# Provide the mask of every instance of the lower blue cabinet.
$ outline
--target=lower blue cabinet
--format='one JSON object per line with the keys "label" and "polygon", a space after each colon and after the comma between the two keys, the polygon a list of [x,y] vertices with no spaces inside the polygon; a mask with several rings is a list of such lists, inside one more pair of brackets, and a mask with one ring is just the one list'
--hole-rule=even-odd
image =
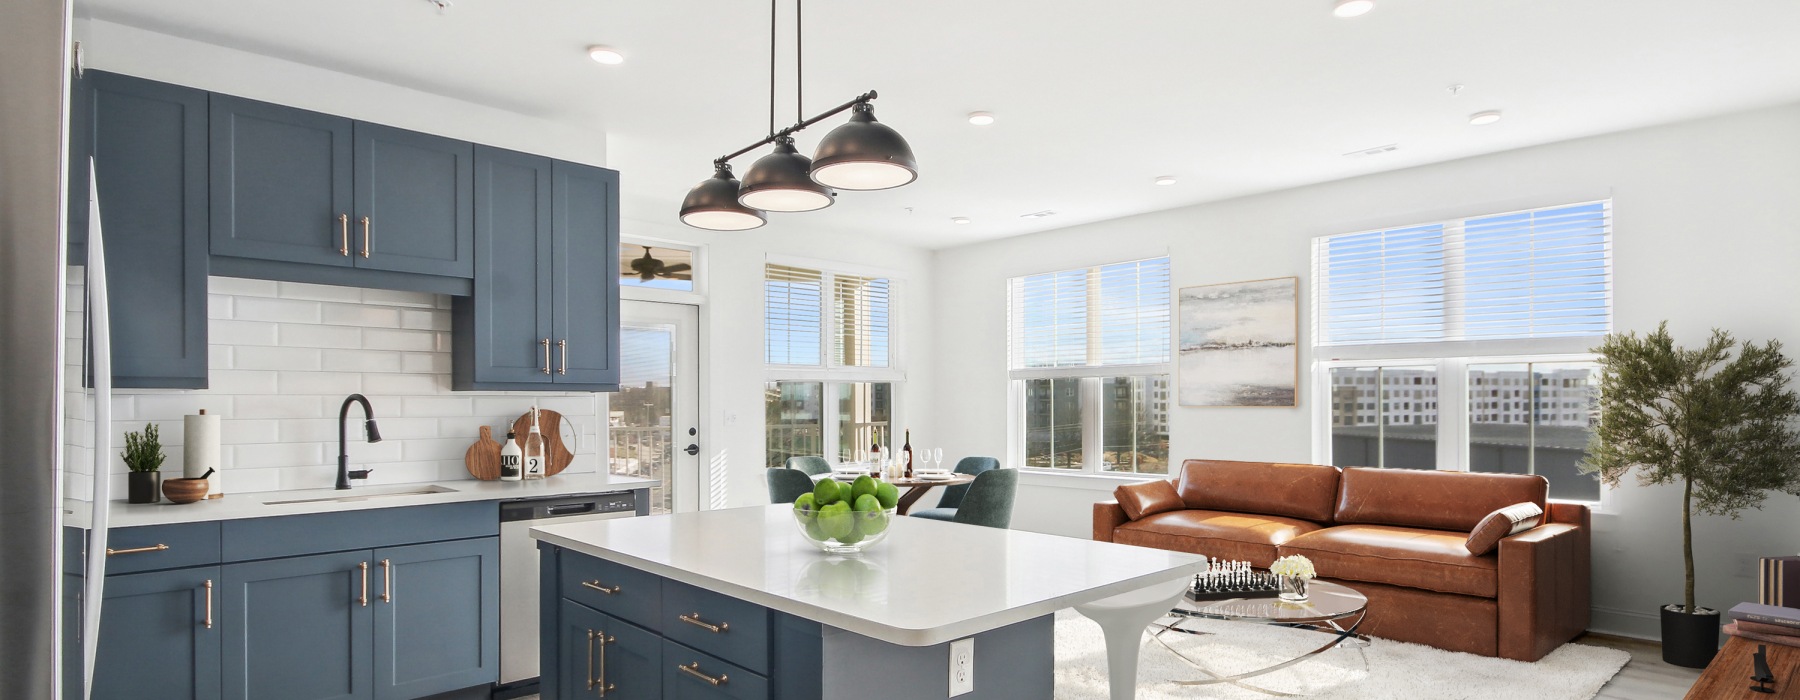
{"label": "lower blue cabinet", "polygon": [[697,651],[670,639],[664,639],[663,666],[664,685],[667,690],[665,697],[671,700],[768,700],[770,694],[768,679],[708,654]]}
{"label": "lower blue cabinet", "polygon": [[133,700],[152,697],[173,700],[216,700],[221,697],[221,632],[215,587],[221,576],[219,567],[194,568],[114,576],[106,581],[92,697],[98,700]]}
{"label": "lower blue cabinet", "polygon": [[565,599],[560,602],[560,636],[558,666],[560,676],[554,700],[574,700],[585,698],[603,697],[609,700],[652,700],[662,698],[665,680],[660,671],[662,664],[662,638],[633,625]]}
{"label": "lower blue cabinet", "polygon": [[376,549],[372,554],[371,586],[379,586],[371,605],[374,611],[374,697],[378,700],[406,700],[493,682],[498,678],[499,626],[498,542],[494,537]]}
{"label": "lower blue cabinet", "polygon": [[223,588],[219,621],[228,637],[224,653],[224,698],[231,700],[370,700],[372,685],[372,604],[368,550],[230,564],[222,567]]}

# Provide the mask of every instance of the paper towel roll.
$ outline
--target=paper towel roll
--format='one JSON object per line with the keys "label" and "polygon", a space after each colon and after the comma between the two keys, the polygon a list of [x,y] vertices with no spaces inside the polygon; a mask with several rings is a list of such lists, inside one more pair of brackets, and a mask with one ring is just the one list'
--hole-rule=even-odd
{"label": "paper towel roll", "polygon": [[220,467],[220,435],[221,425],[219,415],[208,415],[203,408],[198,415],[184,415],[184,454],[183,477],[196,478],[212,469],[213,473],[209,479],[207,498],[217,498],[223,495]]}

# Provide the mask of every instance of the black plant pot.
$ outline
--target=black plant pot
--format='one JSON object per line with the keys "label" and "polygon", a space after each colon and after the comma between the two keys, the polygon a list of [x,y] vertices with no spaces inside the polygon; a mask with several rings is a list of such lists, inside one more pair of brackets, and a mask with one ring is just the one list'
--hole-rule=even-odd
{"label": "black plant pot", "polygon": [[1717,611],[1700,608],[1700,613],[1692,614],[1676,610],[1680,605],[1661,608],[1661,623],[1663,658],[1666,663],[1689,668],[1705,668],[1713,659],[1719,649],[1720,617]]}
{"label": "black plant pot", "polygon": [[161,500],[161,480],[159,471],[152,471],[146,472],[134,471],[128,473],[128,502],[134,504],[145,504],[156,503]]}

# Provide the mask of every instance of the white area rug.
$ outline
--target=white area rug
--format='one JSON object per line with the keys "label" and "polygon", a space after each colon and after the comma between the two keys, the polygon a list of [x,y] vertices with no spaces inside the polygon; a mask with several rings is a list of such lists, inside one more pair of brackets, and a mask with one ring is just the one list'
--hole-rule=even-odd
{"label": "white area rug", "polygon": [[[1273,690],[1336,700],[1589,700],[1631,657],[1626,651],[1568,643],[1535,664],[1440,650],[1415,644],[1375,639],[1364,650],[1366,666],[1355,648],[1334,648],[1309,661],[1247,681]],[[1330,639],[1316,632],[1246,623],[1195,621],[1184,626],[1217,633],[1205,636],[1166,634],[1162,638],[1191,657],[1206,662],[1214,671],[1231,674],[1269,666],[1317,647]],[[1058,612],[1055,626],[1056,700],[1106,700],[1108,695],[1104,645],[1099,626],[1071,611]],[[1267,700],[1276,696],[1224,685],[1180,686],[1170,681],[1204,679],[1207,675],[1186,664],[1146,635],[1140,658],[1138,700],[1205,698]]]}

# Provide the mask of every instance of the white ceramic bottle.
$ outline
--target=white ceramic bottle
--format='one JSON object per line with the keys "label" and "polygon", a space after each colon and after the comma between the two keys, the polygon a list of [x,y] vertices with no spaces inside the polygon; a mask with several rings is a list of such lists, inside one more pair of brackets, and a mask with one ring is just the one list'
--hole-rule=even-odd
{"label": "white ceramic bottle", "polygon": [[520,481],[522,477],[522,451],[516,440],[516,433],[509,431],[500,453],[500,481]]}

